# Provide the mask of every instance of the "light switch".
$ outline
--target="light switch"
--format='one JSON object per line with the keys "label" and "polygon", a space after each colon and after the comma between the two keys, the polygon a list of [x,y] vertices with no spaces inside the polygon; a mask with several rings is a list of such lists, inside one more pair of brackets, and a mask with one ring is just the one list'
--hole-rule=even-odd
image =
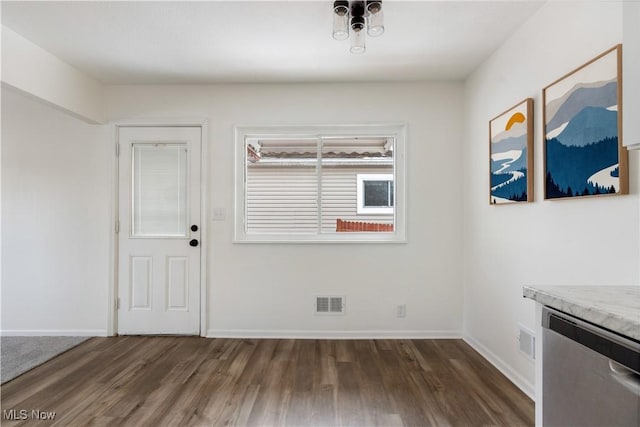
{"label": "light switch", "polygon": [[218,207],[213,209],[213,216],[212,220],[215,221],[224,221],[226,218],[226,209],[222,207]]}

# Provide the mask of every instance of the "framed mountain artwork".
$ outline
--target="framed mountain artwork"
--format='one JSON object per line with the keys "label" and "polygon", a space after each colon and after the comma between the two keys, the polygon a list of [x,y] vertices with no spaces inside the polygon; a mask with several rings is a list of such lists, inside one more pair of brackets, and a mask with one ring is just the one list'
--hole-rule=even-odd
{"label": "framed mountain artwork", "polygon": [[621,140],[622,111],[621,98],[621,76],[622,46],[617,45],[543,89],[544,157],[545,199],[558,199],[628,193],[628,153]]}
{"label": "framed mountain artwork", "polygon": [[490,143],[490,204],[494,205],[512,203],[533,201],[533,99],[528,98],[489,121]]}

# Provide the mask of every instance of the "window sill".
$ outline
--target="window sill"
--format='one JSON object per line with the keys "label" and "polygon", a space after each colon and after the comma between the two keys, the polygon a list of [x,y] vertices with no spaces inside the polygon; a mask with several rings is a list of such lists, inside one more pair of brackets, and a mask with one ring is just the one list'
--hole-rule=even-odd
{"label": "window sill", "polygon": [[315,235],[302,234],[298,235],[268,234],[243,235],[234,237],[232,243],[237,244],[407,244],[408,241],[404,233],[354,232],[345,232],[337,234]]}

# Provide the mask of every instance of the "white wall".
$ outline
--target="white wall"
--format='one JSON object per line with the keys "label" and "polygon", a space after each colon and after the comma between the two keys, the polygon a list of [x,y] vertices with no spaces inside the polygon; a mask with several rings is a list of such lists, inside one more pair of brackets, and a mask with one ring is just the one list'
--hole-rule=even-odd
{"label": "white wall", "polygon": [[[226,221],[211,221],[207,242],[209,253],[209,335],[282,336],[418,336],[459,335],[461,329],[462,305],[460,255],[462,223],[459,170],[450,167],[461,154],[462,85],[458,83],[399,84],[234,85],[214,86],[132,86],[110,87],[106,93],[106,109],[109,119],[203,117],[209,119],[209,208],[224,207],[228,213]],[[232,244],[233,220],[233,125],[243,125],[393,122],[408,122],[408,244],[324,244],[290,245]],[[346,294],[347,314],[343,317],[313,316],[314,294]],[[407,318],[395,319],[396,304],[407,304]]]}
{"label": "white wall", "polygon": [[101,123],[103,119],[102,93],[103,88],[101,83],[74,68],[47,51],[43,49],[6,27],[2,25],[2,83],[64,111],[89,123]]}
{"label": "white wall", "polygon": [[[626,118],[636,118],[640,116],[640,100],[637,95],[640,91],[640,56],[640,1],[626,1],[623,5],[623,72],[625,77],[623,87],[623,101]],[[624,137],[623,141],[626,145],[635,147],[633,149],[640,149],[640,121],[633,119],[628,119],[623,121],[623,133]],[[630,76],[636,76],[632,79]]]}
{"label": "white wall", "polygon": [[[630,152],[631,195],[558,201],[543,201],[542,88],[621,41],[621,4],[613,2],[548,2],[477,70],[468,79],[465,84],[464,193],[464,333],[467,338],[515,381],[531,393],[535,366],[517,351],[518,322],[535,331],[534,302],[522,298],[522,285],[629,285],[639,283],[639,223],[638,192],[640,152]],[[488,121],[526,97],[534,97],[535,146],[534,169],[535,203],[503,206],[489,206],[487,201],[488,175]]]}
{"label": "white wall", "polygon": [[2,88],[2,335],[105,335],[107,328],[107,290],[109,278],[109,259],[111,144],[107,145],[110,135],[106,127],[89,125],[58,110],[35,101],[10,89]]}

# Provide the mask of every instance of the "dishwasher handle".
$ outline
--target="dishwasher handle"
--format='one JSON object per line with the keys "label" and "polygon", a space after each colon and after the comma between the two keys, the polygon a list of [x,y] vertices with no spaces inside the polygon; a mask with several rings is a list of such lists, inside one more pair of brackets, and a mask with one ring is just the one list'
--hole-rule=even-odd
{"label": "dishwasher handle", "polygon": [[609,366],[612,378],[618,383],[634,394],[640,397],[640,375],[632,370],[612,360],[609,360]]}

